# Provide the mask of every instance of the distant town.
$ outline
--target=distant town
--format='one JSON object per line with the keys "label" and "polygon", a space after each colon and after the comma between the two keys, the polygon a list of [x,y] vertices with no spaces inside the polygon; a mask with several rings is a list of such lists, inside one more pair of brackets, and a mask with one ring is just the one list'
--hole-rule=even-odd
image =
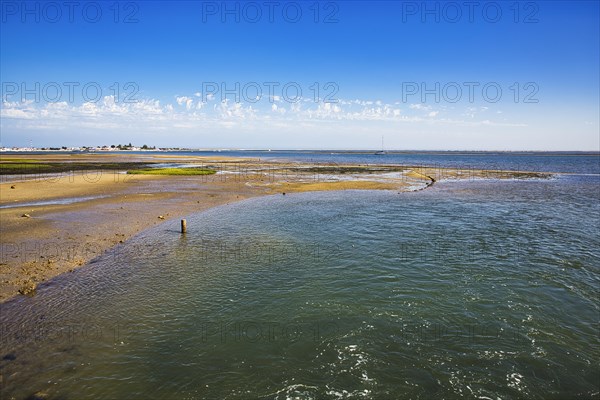
{"label": "distant town", "polygon": [[65,146],[57,147],[36,147],[32,146],[26,147],[0,147],[0,152],[28,152],[51,151],[74,152],[102,152],[125,151],[171,151],[184,150],[181,148],[157,148],[154,146],[149,146],[145,144],[141,146],[135,146],[130,143],[125,145],[121,144],[116,145],[92,146],[70,147]]}

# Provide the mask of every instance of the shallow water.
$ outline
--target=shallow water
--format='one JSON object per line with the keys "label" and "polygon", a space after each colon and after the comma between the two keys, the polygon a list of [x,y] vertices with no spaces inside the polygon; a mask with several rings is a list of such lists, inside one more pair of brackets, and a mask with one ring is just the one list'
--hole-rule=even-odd
{"label": "shallow water", "polygon": [[59,277],[42,287],[34,298],[20,298],[0,307],[2,396],[23,398],[41,390],[52,398],[458,398],[463,396],[485,398],[530,398],[599,397],[599,348],[600,214],[600,178],[574,176],[548,180],[451,182],[437,184],[428,190],[410,193],[359,191],[309,193],[253,199],[188,216],[188,233],[182,237],[173,221],[144,232],[78,271]]}
{"label": "shallow water", "polygon": [[56,205],[63,205],[92,200],[109,197],[103,195],[101,196],[90,196],[76,197],[62,198],[42,201],[28,202],[17,202],[1,205],[0,204],[0,209],[12,208],[25,207],[35,206]]}

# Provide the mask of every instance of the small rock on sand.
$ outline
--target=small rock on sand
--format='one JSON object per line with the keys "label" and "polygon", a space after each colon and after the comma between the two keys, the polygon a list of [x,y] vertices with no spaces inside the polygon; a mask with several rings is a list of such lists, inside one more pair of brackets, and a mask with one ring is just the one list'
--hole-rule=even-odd
{"label": "small rock on sand", "polygon": [[49,398],[49,395],[45,392],[41,391],[30,395],[25,399],[32,400],[45,400]]}
{"label": "small rock on sand", "polygon": [[25,213],[24,215],[23,213],[21,217],[27,218],[31,218],[31,216],[29,214]]}
{"label": "small rock on sand", "polygon": [[28,296],[32,297],[31,296],[35,295],[36,291],[36,285],[32,282],[26,282],[18,291],[19,293]]}
{"label": "small rock on sand", "polygon": [[159,215],[158,218],[159,219],[163,220],[164,218],[165,220],[165,217],[161,215]]}

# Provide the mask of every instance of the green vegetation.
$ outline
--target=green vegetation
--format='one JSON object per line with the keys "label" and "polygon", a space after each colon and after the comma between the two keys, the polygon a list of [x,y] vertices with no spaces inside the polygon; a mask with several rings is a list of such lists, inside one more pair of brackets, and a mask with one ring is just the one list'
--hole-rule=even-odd
{"label": "green vegetation", "polygon": [[39,163],[39,160],[30,159],[12,158],[5,158],[3,159],[0,155],[0,164],[11,163],[11,164],[16,163]]}
{"label": "green vegetation", "polygon": [[0,175],[17,174],[68,173],[76,171],[116,171],[130,170],[149,167],[149,163],[141,162],[127,162],[123,163],[119,162],[112,163],[80,162],[47,162],[41,163],[31,160],[7,159],[0,161]]}
{"label": "green vegetation", "polygon": [[211,169],[196,167],[190,167],[188,168],[147,168],[143,169],[131,170],[126,173],[131,174],[154,175],[185,175],[189,176],[194,175],[209,175],[214,174],[217,172]]}
{"label": "green vegetation", "polygon": [[31,161],[27,161],[23,162],[0,162],[0,170],[9,170],[13,171],[18,170],[32,170],[39,171],[45,168],[50,168],[51,166],[47,164],[41,164]]}

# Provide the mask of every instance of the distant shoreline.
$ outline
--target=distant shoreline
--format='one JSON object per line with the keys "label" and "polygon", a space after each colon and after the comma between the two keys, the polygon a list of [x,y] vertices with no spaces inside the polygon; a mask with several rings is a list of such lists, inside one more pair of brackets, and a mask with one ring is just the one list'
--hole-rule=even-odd
{"label": "distant shoreline", "polygon": [[[201,148],[160,148],[148,150],[138,149],[124,149],[120,150],[110,149],[111,150],[97,148],[89,151],[77,150],[52,150],[37,148],[0,148],[0,154],[32,154],[30,155],[51,153],[64,154],[120,154],[124,153],[143,154],[188,152],[193,153],[197,152],[204,153],[227,153],[231,152],[266,153],[284,153],[347,154],[373,154],[379,150],[376,149],[356,149],[352,150],[344,149],[237,149],[233,148],[229,149]],[[564,151],[544,150],[386,150],[385,154],[441,154],[470,155],[485,154],[490,155],[494,154],[509,155],[579,155],[600,156],[600,151],[592,150],[568,150]]]}

